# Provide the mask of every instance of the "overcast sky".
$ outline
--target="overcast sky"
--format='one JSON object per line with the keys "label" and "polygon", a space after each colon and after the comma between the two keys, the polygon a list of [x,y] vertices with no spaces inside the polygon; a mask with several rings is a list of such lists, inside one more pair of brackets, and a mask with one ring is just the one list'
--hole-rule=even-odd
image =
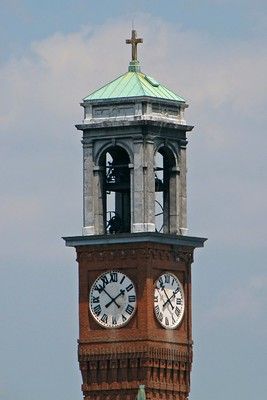
{"label": "overcast sky", "polygon": [[193,301],[194,357],[191,400],[237,400],[265,399],[266,395],[267,318],[266,227],[266,179],[267,39],[267,0],[148,0],[144,1],[106,0],[95,1],[91,0],[2,0],[0,20],[0,106],[1,198],[0,307],[0,398],[7,400],[70,400],[82,398],[76,351],[76,341],[78,334],[77,305],[77,269],[73,249],[65,248],[61,236],[81,234],[82,220],[82,159],[80,135],[73,125],[82,119],[81,99],[103,84],[125,72],[130,58],[130,49],[124,42],[130,35],[132,21],[145,42],[138,51],[143,71],[187,99],[190,106],[186,113],[187,123],[195,125],[194,132],[189,134],[188,158],[189,234],[209,238],[205,248],[196,251],[193,267]]}

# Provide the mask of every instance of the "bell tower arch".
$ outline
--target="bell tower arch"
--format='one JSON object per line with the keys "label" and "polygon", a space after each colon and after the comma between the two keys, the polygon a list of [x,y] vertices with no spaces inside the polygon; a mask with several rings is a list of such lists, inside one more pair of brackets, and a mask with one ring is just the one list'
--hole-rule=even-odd
{"label": "bell tower arch", "polygon": [[99,164],[101,172],[101,185],[103,192],[101,196],[103,203],[103,224],[105,228],[105,233],[112,234],[130,232],[131,214],[130,191],[131,184],[130,183],[130,159],[128,154],[122,147],[115,145],[111,146],[101,153],[99,160]]}
{"label": "bell tower arch", "polygon": [[79,325],[78,358],[83,381],[82,388],[84,400],[135,400],[138,388],[148,400],[187,400],[190,389],[190,375],[192,360],[191,266],[195,248],[203,247],[206,239],[187,235],[186,152],[189,132],[194,128],[186,123],[184,112],[188,105],[184,99],[142,71],[137,56],[137,45],[142,42],[134,30],[127,43],[132,45],[132,58],[127,72],[84,98],[81,104],[84,110],[84,120],[75,127],[82,133],[83,157],[83,220],[82,235],[64,238],[67,246],[75,247],[79,269]]}

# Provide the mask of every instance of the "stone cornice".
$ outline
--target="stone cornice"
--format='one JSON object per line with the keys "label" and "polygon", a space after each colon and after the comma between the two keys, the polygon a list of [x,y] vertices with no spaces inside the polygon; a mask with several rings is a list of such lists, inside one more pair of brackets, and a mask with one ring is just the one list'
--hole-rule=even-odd
{"label": "stone cornice", "polygon": [[187,236],[175,235],[167,234],[163,234],[155,232],[150,232],[146,233],[142,232],[143,233],[131,233],[111,235],[94,235],[82,236],[62,237],[68,247],[88,246],[103,245],[117,244],[134,243],[152,243],[167,244],[179,246],[184,246],[194,248],[203,247],[206,240],[206,238]]}
{"label": "stone cornice", "polygon": [[76,129],[84,131],[89,130],[108,128],[118,128],[134,126],[156,126],[162,128],[169,128],[182,131],[191,131],[195,126],[185,124],[181,124],[172,120],[162,118],[154,119],[146,117],[139,118],[141,117],[128,118],[110,118],[100,122],[96,121],[89,123],[84,123],[75,125]]}

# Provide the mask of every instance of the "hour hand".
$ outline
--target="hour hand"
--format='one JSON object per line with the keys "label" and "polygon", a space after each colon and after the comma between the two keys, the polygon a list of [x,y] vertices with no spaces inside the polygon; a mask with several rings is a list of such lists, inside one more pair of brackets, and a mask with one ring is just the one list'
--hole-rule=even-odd
{"label": "hour hand", "polygon": [[116,301],[116,299],[122,295],[124,295],[125,291],[126,290],[121,289],[119,294],[113,298],[112,298],[110,302],[105,305],[106,309],[107,308],[114,302],[119,309],[120,307],[120,306]]}
{"label": "hour hand", "polygon": [[168,303],[169,303],[173,311],[174,307],[172,304],[171,299],[173,297],[169,298],[167,293],[164,287],[163,288],[164,292],[167,299],[163,305],[164,308]]}

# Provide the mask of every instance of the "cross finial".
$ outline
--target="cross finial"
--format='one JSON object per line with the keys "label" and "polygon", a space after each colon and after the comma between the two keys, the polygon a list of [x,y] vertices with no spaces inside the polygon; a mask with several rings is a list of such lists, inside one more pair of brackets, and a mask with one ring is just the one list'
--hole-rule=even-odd
{"label": "cross finial", "polygon": [[132,61],[137,61],[137,46],[139,43],[143,43],[143,39],[141,38],[137,38],[137,34],[136,30],[132,30],[132,35],[131,39],[126,39],[126,44],[131,44],[132,46]]}

